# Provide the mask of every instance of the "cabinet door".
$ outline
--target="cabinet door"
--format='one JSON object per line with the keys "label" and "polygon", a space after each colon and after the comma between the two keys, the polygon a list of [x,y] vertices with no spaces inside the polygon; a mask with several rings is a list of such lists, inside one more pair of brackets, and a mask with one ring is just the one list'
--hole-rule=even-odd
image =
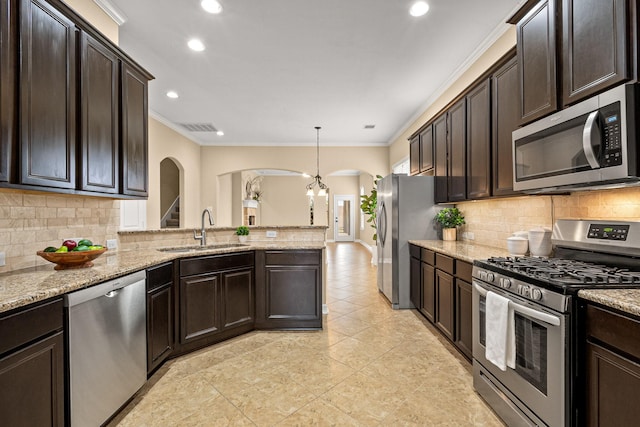
{"label": "cabinet door", "polygon": [[434,166],[434,161],[433,134],[432,125],[430,125],[422,131],[419,136],[420,142],[420,173],[429,172],[433,170]]}
{"label": "cabinet door", "polygon": [[513,165],[512,132],[517,129],[520,121],[519,109],[520,101],[520,92],[518,86],[518,71],[517,58],[514,57],[492,75],[492,120],[493,124],[492,139],[492,154],[493,192],[494,196],[514,195],[513,186]]}
{"label": "cabinet door", "polygon": [[452,341],[454,340],[454,285],[453,276],[442,271],[436,269],[435,276],[436,298],[436,325],[443,333],[447,337]]}
{"label": "cabinet door", "polygon": [[630,26],[627,9],[627,0],[562,0],[562,9],[563,89],[563,102],[565,106],[574,103],[605,89],[631,78],[631,70],[629,58],[630,52],[628,45],[627,30]]}
{"label": "cabinet door", "polygon": [[180,279],[180,342],[183,344],[196,340],[208,337],[221,332],[220,293],[220,277],[217,273],[208,275],[193,276]]}
{"label": "cabinet door", "polygon": [[165,360],[169,357],[174,347],[174,320],[173,285],[170,283],[166,285],[155,289],[147,293],[147,368],[149,373],[151,372]]}
{"label": "cabinet door", "polygon": [[445,113],[433,122],[433,137],[435,153],[435,191],[434,198],[436,203],[447,202],[448,200],[448,171],[447,122],[447,115]]}
{"label": "cabinet door", "polygon": [[119,60],[115,53],[85,33],[81,34],[81,118],[81,155],[80,153],[82,175],[80,181],[82,190],[110,193],[117,193],[119,189],[119,107]]}
{"label": "cabinet door", "polygon": [[421,263],[420,259],[412,256],[410,259],[410,298],[412,303],[416,309],[420,309],[422,304],[421,289]]}
{"label": "cabinet door", "polygon": [[410,175],[416,175],[420,173],[420,139],[418,134],[410,142]]}
{"label": "cabinet door", "polygon": [[148,79],[123,61],[122,66],[122,117],[122,193],[126,195],[147,197],[148,193],[148,111],[147,105],[148,93]]}
{"label": "cabinet door", "polygon": [[587,343],[587,417],[589,426],[610,427],[637,425],[640,414],[637,394],[640,389],[640,365],[637,363],[592,343]]}
{"label": "cabinet door", "polygon": [[0,182],[7,182],[10,178],[10,169],[12,165],[12,155],[16,144],[17,132],[16,120],[17,114],[15,95],[17,85],[16,78],[17,38],[16,19],[17,8],[15,0],[0,0]]}
{"label": "cabinet door", "polygon": [[426,318],[433,323],[435,323],[436,309],[435,300],[436,302],[435,277],[435,270],[433,266],[422,262],[422,296],[421,311]]}
{"label": "cabinet door", "polygon": [[467,189],[467,199],[473,199],[485,198],[491,196],[491,176],[490,169],[491,165],[490,112],[490,80],[487,79],[471,90],[467,96],[467,115],[466,119],[467,131],[467,167],[466,171]]}
{"label": "cabinet door", "polygon": [[517,35],[517,50],[521,103],[520,110],[521,124],[527,123],[556,111],[558,106],[557,97],[556,40],[556,0],[542,1],[519,21],[516,27]]}
{"label": "cabinet door", "polygon": [[64,426],[64,345],[63,332],[59,332],[0,359],[0,418],[4,426]]}
{"label": "cabinet door", "polygon": [[455,343],[458,348],[468,359],[472,359],[472,345],[473,341],[472,334],[472,287],[470,283],[456,278],[455,302],[455,314],[456,318],[455,325],[456,330],[455,337]]}
{"label": "cabinet door", "polygon": [[21,58],[20,70],[21,160],[21,183],[26,184],[71,189],[76,188],[76,170],[75,166],[76,136],[76,30],[75,24],[47,3],[36,0],[21,0],[21,26],[20,30]]}
{"label": "cabinet door", "polygon": [[448,184],[448,201],[460,201],[466,199],[466,100],[463,98],[452,106],[448,112],[448,132],[449,140],[448,159],[449,163]]}
{"label": "cabinet door", "polygon": [[243,325],[253,324],[255,315],[255,309],[253,279],[253,269],[248,270],[224,273],[222,274],[223,298],[223,315],[224,319],[223,323],[223,327],[227,329]]}

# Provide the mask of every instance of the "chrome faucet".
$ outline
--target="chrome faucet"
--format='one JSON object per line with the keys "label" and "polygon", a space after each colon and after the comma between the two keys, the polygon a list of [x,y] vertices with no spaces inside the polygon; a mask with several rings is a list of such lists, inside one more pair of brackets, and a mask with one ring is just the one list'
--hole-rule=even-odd
{"label": "chrome faucet", "polygon": [[201,234],[199,235],[195,234],[198,232],[194,229],[194,239],[196,240],[200,240],[201,247],[202,246],[206,246],[206,242],[205,219],[205,214],[208,214],[209,218],[209,222],[212,227],[214,224],[214,222],[212,214],[210,210],[208,209],[204,209],[202,213],[201,222]]}

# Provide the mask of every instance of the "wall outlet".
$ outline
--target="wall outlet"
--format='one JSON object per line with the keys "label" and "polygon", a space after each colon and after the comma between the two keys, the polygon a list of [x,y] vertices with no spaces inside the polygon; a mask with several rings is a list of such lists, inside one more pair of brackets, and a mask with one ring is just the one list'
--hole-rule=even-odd
{"label": "wall outlet", "polygon": [[6,262],[5,252],[0,252],[0,266],[5,266]]}
{"label": "wall outlet", "polygon": [[473,232],[463,232],[462,234],[462,238],[465,240],[474,240],[475,238],[475,236]]}
{"label": "wall outlet", "polygon": [[277,232],[274,230],[270,230],[266,231],[266,237],[269,238],[275,238],[277,236]]}
{"label": "wall outlet", "polygon": [[116,249],[117,249],[117,239],[108,239],[106,242],[107,249],[111,250]]}

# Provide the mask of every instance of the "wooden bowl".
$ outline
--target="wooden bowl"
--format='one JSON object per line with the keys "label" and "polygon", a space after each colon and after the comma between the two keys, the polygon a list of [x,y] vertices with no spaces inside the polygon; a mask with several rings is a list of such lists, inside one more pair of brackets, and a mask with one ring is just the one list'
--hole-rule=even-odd
{"label": "wooden bowl", "polygon": [[88,268],[94,266],[92,261],[108,250],[106,247],[101,249],[86,251],[74,251],[62,253],[38,251],[36,254],[48,261],[57,264],[54,268],[56,270],[83,268]]}

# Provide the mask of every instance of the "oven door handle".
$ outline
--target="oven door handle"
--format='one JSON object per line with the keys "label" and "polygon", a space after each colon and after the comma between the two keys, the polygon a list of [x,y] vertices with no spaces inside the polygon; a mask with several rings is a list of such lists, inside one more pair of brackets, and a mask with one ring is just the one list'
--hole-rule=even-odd
{"label": "oven door handle", "polygon": [[[533,319],[541,321],[554,326],[560,326],[562,320],[556,316],[547,313],[532,309],[509,300],[509,305],[514,311],[527,316]],[[488,291],[484,288],[480,286],[476,283],[473,283],[474,287],[479,294],[486,297]]]}

